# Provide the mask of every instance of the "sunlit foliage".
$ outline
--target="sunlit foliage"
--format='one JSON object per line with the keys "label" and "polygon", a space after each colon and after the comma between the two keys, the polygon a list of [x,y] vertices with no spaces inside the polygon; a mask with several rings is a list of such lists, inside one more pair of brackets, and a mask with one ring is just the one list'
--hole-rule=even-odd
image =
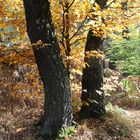
{"label": "sunlit foliage", "polygon": [[[90,28],[93,30],[94,34],[103,38],[110,37],[114,39],[121,40],[122,38],[122,32],[125,28],[133,25],[140,20],[140,5],[139,0],[108,0],[106,7],[102,10],[95,0],[51,0],[51,7],[55,29],[60,46],[63,59],[71,74],[70,76],[72,83],[73,90],[79,94],[81,82],[73,83],[74,79],[77,79],[77,76],[82,76],[82,69],[85,65],[83,61],[84,55],[84,49],[86,41],[87,34]],[[25,19],[22,0],[0,0],[0,43],[1,57],[0,61],[5,62],[11,65],[27,65],[31,70],[34,65],[35,67],[35,61],[29,41],[26,32]],[[91,52],[93,53],[88,55],[94,55],[98,57],[103,57],[102,53],[96,52]],[[34,85],[38,84],[35,79],[38,77],[37,70],[35,76],[32,76]],[[25,87],[22,83],[20,85],[16,85],[18,89],[22,88],[26,88],[27,83]],[[122,4],[123,2],[127,2],[127,7],[123,9]],[[27,75],[31,78],[31,73]]]}

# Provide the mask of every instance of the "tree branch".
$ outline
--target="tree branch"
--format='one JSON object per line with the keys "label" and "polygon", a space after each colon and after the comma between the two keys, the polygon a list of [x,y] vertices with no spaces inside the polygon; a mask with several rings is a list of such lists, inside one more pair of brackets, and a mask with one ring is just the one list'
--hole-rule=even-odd
{"label": "tree branch", "polygon": [[[83,20],[81,24],[78,28],[76,32],[70,37],[70,40],[74,38],[78,33],[84,24],[87,19],[88,15],[87,14],[84,20]],[[95,3],[96,2],[94,2],[91,7],[88,13],[90,13],[91,10]]]}
{"label": "tree branch", "polygon": [[69,4],[68,8],[70,8],[73,4],[75,1],[76,0],[74,0],[70,3],[72,4]]}
{"label": "tree branch", "polygon": [[113,1],[109,3],[109,4],[104,7],[107,8],[113,3],[117,1],[115,0],[113,0]]}

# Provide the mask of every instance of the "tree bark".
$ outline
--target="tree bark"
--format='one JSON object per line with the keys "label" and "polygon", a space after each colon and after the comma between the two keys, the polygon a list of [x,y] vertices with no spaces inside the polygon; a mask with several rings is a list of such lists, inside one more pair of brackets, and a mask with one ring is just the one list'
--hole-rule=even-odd
{"label": "tree bark", "polygon": [[[89,32],[87,38],[87,42],[85,48],[85,63],[87,64],[85,68],[83,69],[82,86],[82,92],[81,99],[83,104],[81,108],[80,113],[81,118],[87,118],[91,117],[95,118],[99,118],[105,115],[106,113],[105,107],[105,103],[104,92],[102,88],[103,86],[103,66],[102,66],[100,58],[95,57],[95,56],[88,58],[86,57],[86,53],[91,51],[95,51],[102,50],[102,48],[103,42],[102,37],[95,36],[91,29]],[[97,0],[96,2],[99,4],[101,9],[102,9],[105,7],[107,0],[101,1],[103,0]]]}
{"label": "tree bark", "polygon": [[[55,33],[50,10],[50,2],[47,0],[23,0],[24,2],[25,13],[26,17],[27,29],[28,35],[32,44],[34,53],[39,71],[41,79],[43,83],[45,95],[44,110],[44,121],[41,135],[46,139],[54,139],[58,134],[58,133],[62,127],[67,127],[71,125],[72,119],[71,97],[70,85],[66,70],[63,64],[61,59],[59,46],[57,40]],[[42,41],[39,44],[38,41]]]}
{"label": "tree bark", "polygon": [[[81,98],[83,103],[80,113],[81,117],[83,118],[87,118],[91,117],[98,118],[106,114],[105,113],[105,112],[104,93],[102,89],[103,83],[103,68],[100,59],[94,56],[89,58],[85,57],[85,61],[87,64],[85,68],[83,69],[82,86],[82,94]],[[95,36],[91,30],[90,30],[87,37],[87,41],[85,49],[85,53],[88,51],[94,51],[94,50],[98,51],[99,48],[100,50],[100,45],[102,44],[102,40],[101,37],[99,37]]]}

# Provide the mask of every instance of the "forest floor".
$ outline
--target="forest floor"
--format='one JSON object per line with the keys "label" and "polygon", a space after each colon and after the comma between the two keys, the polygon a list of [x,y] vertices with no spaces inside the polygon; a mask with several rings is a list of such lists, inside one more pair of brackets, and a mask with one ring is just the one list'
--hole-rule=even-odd
{"label": "forest floor", "polygon": [[[105,82],[105,90],[109,89],[107,96],[107,114],[105,118],[100,120],[92,119],[78,120],[78,126],[76,132],[70,136],[65,136],[65,140],[140,140],[140,96],[138,91],[133,88],[133,83],[132,86],[129,82],[130,89],[134,90],[127,90],[122,89],[122,86],[119,81],[118,75],[116,76],[113,75],[108,77]],[[0,91],[0,140],[41,140],[40,133],[40,127],[36,125],[40,119],[43,112],[43,105],[44,99],[42,95],[38,96],[38,95],[31,99],[17,99],[12,96],[8,94],[4,94]],[[75,97],[76,99],[80,97]]]}
{"label": "forest floor", "polygon": [[135,127],[135,135],[138,140],[140,140],[140,110],[136,110],[132,109],[133,110],[128,110],[128,111],[130,114],[131,119]]}
{"label": "forest floor", "polygon": [[[111,115],[108,113],[106,118],[103,120],[97,120],[91,119],[81,120],[78,122],[79,124],[77,132],[74,136],[68,138],[65,140],[139,140],[140,138],[140,110],[132,109],[128,108],[130,109],[125,110],[126,116],[128,120],[129,117],[129,121],[125,120],[125,117],[122,121],[123,116],[120,116],[116,114]],[[30,108],[17,104],[12,104],[12,107],[11,106],[10,102],[8,103],[4,102],[6,103],[0,106],[1,110],[0,117],[0,140],[42,140],[39,136],[39,134],[40,128],[35,126],[35,125],[39,120],[41,116],[42,112],[42,106],[30,106]],[[133,134],[126,129],[126,127],[130,127],[130,131],[133,130]],[[132,123],[133,126],[132,126],[128,123]],[[14,107],[11,111],[11,109],[14,105]]]}
{"label": "forest floor", "polygon": [[[125,110],[127,115],[125,116],[129,118],[129,121],[123,120],[122,121],[113,117],[108,114],[107,117],[103,120],[97,120],[91,119],[81,120],[78,122],[79,124],[77,131],[73,136],[67,137],[66,136],[65,140],[140,140],[140,110],[128,109],[129,110]],[[19,106],[15,106],[14,111],[11,111],[5,108],[6,109],[5,111],[3,107],[3,111],[0,114],[0,140],[42,140],[39,135],[40,128],[34,125],[38,122],[40,118],[40,114],[42,114],[42,110],[35,107],[28,109],[30,108],[19,108]],[[128,124],[129,129],[133,131],[133,133],[126,129],[125,129]],[[133,127],[129,124],[127,123],[132,123]],[[120,124],[124,125],[125,126],[120,126]]]}

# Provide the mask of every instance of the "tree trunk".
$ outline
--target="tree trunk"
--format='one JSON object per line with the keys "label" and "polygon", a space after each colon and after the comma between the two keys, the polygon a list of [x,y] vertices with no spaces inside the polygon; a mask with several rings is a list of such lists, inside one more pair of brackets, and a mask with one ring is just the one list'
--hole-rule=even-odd
{"label": "tree trunk", "polygon": [[[94,35],[94,33],[90,30],[87,37],[87,41],[85,49],[85,61],[87,64],[85,68],[83,69],[82,86],[82,94],[81,99],[83,104],[80,111],[80,117],[83,118],[88,118],[90,117],[99,118],[105,115],[106,111],[105,109],[105,105],[104,92],[102,88],[103,86],[103,66],[102,66],[100,58],[95,57],[95,56],[88,58],[86,56],[86,52],[102,50],[101,45],[102,47],[103,42],[102,37],[97,37],[99,36]],[[101,1],[103,0],[96,0],[96,1],[100,6],[101,10],[102,9],[105,7],[107,0]]]}
{"label": "tree trunk", "polygon": [[[81,98],[83,103],[80,113],[81,117],[86,118],[91,117],[98,118],[106,114],[105,113],[105,112],[104,93],[102,89],[103,83],[103,68],[100,59],[94,56],[89,58],[85,57],[85,61],[87,64],[85,68],[83,69],[82,86],[82,94]],[[100,45],[102,44],[102,40],[101,37],[94,36],[93,32],[90,30],[87,37],[87,41],[85,49],[85,53],[88,51],[92,51],[100,49]]]}
{"label": "tree trunk", "polygon": [[59,47],[55,33],[50,10],[50,2],[47,0],[22,0],[24,1],[24,5],[27,25],[27,29],[28,35],[33,46],[34,56],[35,54],[36,61],[44,88],[45,95],[44,110],[44,121],[43,125],[42,134],[45,139],[51,139],[55,138],[62,127],[67,127],[71,125],[72,119],[71,97],[70,85],[67,73],[61,59]]}

